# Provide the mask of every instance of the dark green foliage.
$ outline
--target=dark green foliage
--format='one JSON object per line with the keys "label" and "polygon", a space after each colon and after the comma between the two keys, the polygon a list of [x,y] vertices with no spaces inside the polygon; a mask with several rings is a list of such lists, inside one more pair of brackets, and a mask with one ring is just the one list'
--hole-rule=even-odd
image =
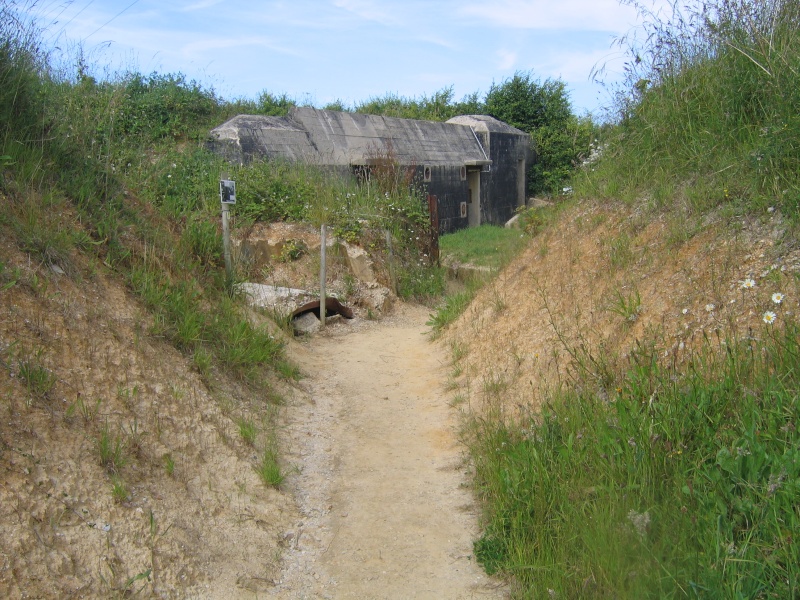
{"label": "dark green foliage", "polygon": [[237,172],[237,201],[236,210],[237,214],[247,219],[269,222],[274,221],[299,221],[305,218],[309,208],[317,196],[319,175],[301,167],[275,161],[254,164]]}
{"label": "dark green foliage", "polygon": [[483,114],[484,110],[477,93],[466,96],[459,102],[454,102],[453,85],[433,93],[430,97],[423,95],[420,99],[403,97],[391,94],[378,98],[374,98],[356,105],[353,111],[366,114],[374,114],[402,118],[438,121],[445,121],[455,116],[466,114]]}
{"label": "dark green foliage", "polygon": [[488,114],[517,128],[527,132],[531,132],[541,127],[562,125],[569,121],[572,115],[565,84],[559,80],[548,79],[543,82],[534,78],[532,73],[517,72],[513,77],[498,85],[493,84],[486,96],[485,107]]}
{"label": "dark green foliage", "polygon": [[184,74],[163,74],[153,73],[146,77],[136,72],[126,77],[119,85],[122,92],[121,102],[117,115],[117,125],[122,135],[145,135],[152,139],[168,137],[182,137],[194,129],[198,123],[203,123],[214,113],[219,101],[215,96],[213,90],[204,89],[195,81],[186,81]]}
{"label": "dark green foliage", "polygon": [[590,118],[577,118],[572,112],[565,84],[559,80],[548,79],[543,82],[534,78],[532,73],[518,72],[511,78],[498,85],[494,84],[486,95],[485,106],[486,113],[530,134],[537,159],[530,167],[528,173],[528,191],[532,194],[558,194],[582,159],[588,155],[590,144],[593,138],[595,127]]}

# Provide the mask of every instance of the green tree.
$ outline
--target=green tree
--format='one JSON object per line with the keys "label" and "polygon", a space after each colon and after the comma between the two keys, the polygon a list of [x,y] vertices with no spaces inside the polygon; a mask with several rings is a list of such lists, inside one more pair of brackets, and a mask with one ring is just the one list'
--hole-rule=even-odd
{"label": "green tree", "polygon": [[528,173],[528,192],[534,194],[558,194],[583,155],[587,153],[593,134],[594,126],[589,118],[578,118],[573,114],[565,84],[560,80],[547,79],[543,82],[533,76],[532,72],[519,72],[500,84],[493,84],[486,96],[485,103],[485,113],[530,134],[537,159],[530,167]]}
{"label": "green tree", "polygon": [[532,72],[517,72],[514,76],[498,85],[493,84],[486,96],[485,103],[486,113],[523,131],[530,133],[541,127],[565,124],[573,116],[565,84],[559,80],[548,79],[543,82],[534,78]]}

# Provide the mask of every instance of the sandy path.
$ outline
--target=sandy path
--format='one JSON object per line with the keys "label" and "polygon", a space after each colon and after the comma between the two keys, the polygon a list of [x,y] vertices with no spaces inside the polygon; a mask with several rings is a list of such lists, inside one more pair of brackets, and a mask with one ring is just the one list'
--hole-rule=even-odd
{"label": "sandy path", "polygon": [[429,310],[404,306],[396,316],[377,323],[339,326],[314,339],[296,357],[309,377],[303,382],[309,396],[290,410],[293,454],[301,470],[289,483],[299,498],[304,518],[286,537],[285,567],[273,595],[279,598],[442,599],[503,598],[503,592],[475,563],[471,548],[476,529],[474,505],[466,484],[462,455],[454,435],[455,417],[440,386],[444,378],[441,349],[424,337]]}

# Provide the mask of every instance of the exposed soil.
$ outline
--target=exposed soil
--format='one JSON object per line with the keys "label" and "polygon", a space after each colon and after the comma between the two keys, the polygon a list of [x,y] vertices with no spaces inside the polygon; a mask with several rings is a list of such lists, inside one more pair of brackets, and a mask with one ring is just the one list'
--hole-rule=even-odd
{"label": "exposed soil", "polygon": [[303,384],[307,394],[289,414],[293,456],[301,471],[291,484],[299,499],[303,517],[287,535],[286,565],[274,594],[280,598],[425,598],[434,599],[501,598],[505,595],[497,582],[490,581],[473,559],[472,542],[476,533],[475,505],[467,486],[466,465],[456,434],[456,418],[443,391],[442,349],[426,338],[428,309],[402,305],[393,316],[380,322],[343,323],[308,341],[296,354],[309,378]]}
{"label": "exposed soil", "polygon": [[[481,411],[483,401],[501,389],[502,409],[510,414],[533,411],[559,386],[591,385],[603,394],[603,381],[590,379],[602,372],[621,373],[628,367],[630,355],[642,344],[652,344],[661,360],[680,363],[689,359],[707,340],[722,345],[727,335],[767,336],[772,327],[762,321],[767,310],[777,315],[774,327],[781,327],[785,319],[794,319],[800,309],[800,246],[785,234],[786,226],[776,210],[734,223],[714,223],[712,213],[693,236],[681,237],[692,224],[678,215],[653,215],[637,208],[584,201],[561,212],[556,224],[542,233],[483,290],[443,337],[443,343],[460,357],[458,374],[452,384],[471,409]],[[770,297],[778,291],[786,297],[777,305]],[[746,278],[752,279],[753,288],[742,287]]]}
{"label": "exposed soil", "polygon": [[[273,407],[248,386],[217,372],[206,382],[191,366],[191,360],[148,330],[153,320],[105,267],[74,257],[73,278],[54,273],[6,243],[1,248],[6,271],[0,296],[0,598],[107,598],[137,594],[141,597],[247,597],[270,588],[279,568],[281,536],[298,512],[290,494],[264,486],[253,468],[267,432],[263,425]],[[236,421],[245,415],[257,422],[261,432],[253,447],[239,436]],[[103,437],[116,459],[103,461]],[[34,373],[49,378],[48,385],[39,384]]]}
{"label": "exposed soil", "polygon": [[[456,439],[454,414],[443,391],[442,350],[424,335],[428,309],[399,306],[393,315],[378,322],[358,318],[334,326],[302,343],[288,340],[288,349],[307,377],[295,388],[274,381],[272,394],[282,394],[286,403],[277,405],[255,389],[218,371],[204,380],[187,357],[150,330],[152,318],[107,267],[73,255],[68,276],[36,263],[7,240],[0,243],[4,272],[0,284],[0,598],[107,598],[111,597],[206,598],[501,598],[504,592],[474,562],[471,543],[478,529],[462,451]],[[288,476],[280,490],[265,486],[254,469],[265,444],[278,434]],[[120,446],[122,460],[112,465],[100,456],[103,437]],[[253,444],[244,441],[238,425],[245,418],[256,424],[258,434]],[[51,380],[45,386],[31,383],[31,369]]]}

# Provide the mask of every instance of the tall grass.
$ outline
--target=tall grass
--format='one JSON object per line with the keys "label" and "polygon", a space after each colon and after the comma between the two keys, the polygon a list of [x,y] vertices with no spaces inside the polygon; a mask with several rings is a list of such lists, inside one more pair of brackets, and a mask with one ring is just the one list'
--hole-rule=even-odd
{"label": "tall grass", "polygon": [[787,214],[798,215],[800,210],[800,17],[800,5],[782,0],[719,0],[711,2],[672,2],[666,12],[654,13],[632,0],[643,18],[643,35],[619,40],[630,56],[625,87],[617,93],[615,108],[618,127],[612,130],[601,159],[575,183],[580,192],[634,198],[648,197],[659,209],[680,200],[697,213],[726,203],[748,211],[779,205]]}
{"label": "tall grass", "polygon": [[685,368],[661,364],[654,348],[641,345],[609,397],[575,389],[554,391],[541,414],[513,420],[499,413],[473,421],[469,437],[475,459],[477,490],[489,504],[485,533],[475,546],[477,556],[488,571],[514,575],[520,598],[560,597],[635,598],[794,598],[800,594],[800,509],[800,435],[796,429],[800,412],[800,328],[792,322],[781,331],[766,325],[760,339],[732,340],[716,346],[710,340]]}

